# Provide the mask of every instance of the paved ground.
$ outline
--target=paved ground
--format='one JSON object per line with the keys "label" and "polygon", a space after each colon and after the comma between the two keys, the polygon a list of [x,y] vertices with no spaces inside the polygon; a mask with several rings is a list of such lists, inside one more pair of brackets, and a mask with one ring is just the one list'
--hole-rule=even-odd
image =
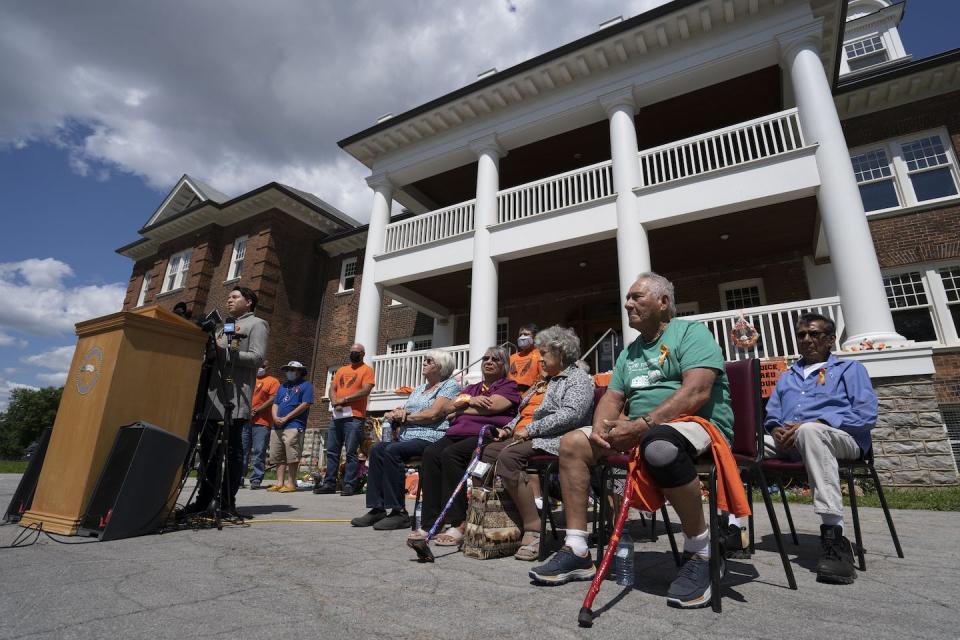
{"label": "paved ground", "polygon": [[[724,612],[672,610],[662,599],[674,571],[666,538],[637,544],[637,589],[624,592],[612,582],[606,583],[594,608],[607,606],[591,630],[577,628],[576,619],[588,582],[550,588],[533,587],[525,575],[529,566],[511,558],[478,562],[457,554],[439,558],[435,565],[419,565],[402,542],[407,533],[352,529],[347,523],[267,523],[270,518],[347,519],[363,512],[363,497],[315,496],[308,492],[284,495],[241,490],[240,505],[257,516],[249,526],[158,535],[111,542],[66,546],[44,538],[30,548],[0,550],[0,638],[364,638],[368,637],[469,639],[476,638],[756,638],[960,638],[960,553],[957,546],[960,514],[910,511],[894,512],[907,559],[896,559],[880,510],[862,509],[869,567],[852,586],[817,585],[811,570],[817,555],[812,508],[798,505],[794,512],[801,528],[801,547],[789,549],[800,590],[788,590],[764,513],[756,519],[762,547],[751,561],[734,561],[724,587]],[[0,504],[6,505],[19,479],[14,475],[0,475]],[[0,526],[0,544],[8,545],[21,529]]]}

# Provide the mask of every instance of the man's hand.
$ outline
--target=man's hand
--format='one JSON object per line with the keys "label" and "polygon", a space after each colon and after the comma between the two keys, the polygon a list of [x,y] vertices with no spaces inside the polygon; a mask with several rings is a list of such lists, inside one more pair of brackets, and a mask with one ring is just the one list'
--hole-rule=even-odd
{"label": "man's hand", "polygon": [[641,438],[649,428],[644,420],[631,421],[624,419],[613,421],[605,420],[604,423],[609,429],[606,433],[604,438],[609,447],[620,452],[626,452],[638,445]]}
{"label": "man's hand", "polygon": [[589,437],[591,443],[603,449],[610,449],[611,447],[607,440],[608,434],[614,423],[614,421],[604,420],[602,424],[594,426]]}
{"label": "man's hand", "polygon": [[288,419],[285,417],[277,417],[275,421],[276,426],[280,426],[280,427],[284,426],[287,422]]}
{"label": "man's hand", "polygon": [[770,432],[781,450],[786,450],[792,449],[795,445],[795,441],[797,430],[800,425],[796,423],[786,423],[781,427],[776,427]]}

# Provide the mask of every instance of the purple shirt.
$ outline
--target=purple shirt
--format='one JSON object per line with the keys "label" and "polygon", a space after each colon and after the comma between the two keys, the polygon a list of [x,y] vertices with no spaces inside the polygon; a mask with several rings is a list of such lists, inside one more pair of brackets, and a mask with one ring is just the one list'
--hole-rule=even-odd
{"label": "purple shirt", "polygon": [[477,436],[485,425],[501,427],[509,423],[516,415],[518,405],[520,401],[520,393],[515,382],[506,378],[502,378],[492,383],[484,393],[482,389],[482,382],[465,387],[461,393],[473,396],[489,396],[498,395],[508,400],[511,404],[508,409],[498,414],[481,416],[473,415],[460,415],[451,421],[445,435],[454,437]]}

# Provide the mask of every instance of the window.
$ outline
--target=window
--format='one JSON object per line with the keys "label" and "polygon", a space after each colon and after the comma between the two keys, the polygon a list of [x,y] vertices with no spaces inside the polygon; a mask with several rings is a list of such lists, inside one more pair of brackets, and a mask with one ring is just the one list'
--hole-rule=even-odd
{"label": "window", "polygon": [[934,341],[938,339],[931,311],[931,307],[924,282],[923,275],[919,270],[884,276],[884,285],[889,305],[897,332],[906,338],[920,342]]}
{"label": "window", "polygon": [[137,302],[135,307],[140,307],[144,306],[146,299],[146,295],[148,290],[153,276],[152,272],[146,272],[143,277],[141,286]]}
{"label": "window", "polygon": [[346,292],[354,290],[357,273],[357,257],[344,259],[341,266],[341,272],[339,286],[339,292]]}
{"label": "window", "polygon": [[402,306],[403,302],[399,300],[392,298],[390,300],[389,306],[391,307],[395,307]]}
{"label": "window", "polygon": [[947,307],[955,329],[960,335],[960,265],[954,265],[938,269],[945,293]]}
{"label": "window", "polygon": [[496,345],[501,345],[510,341],[509,320],[507,317],[501,317],[497,319],[496,334]]}
{"label": "window", "polygon": [[903,206],[907,207],[957,197],[957,163],[946,132],[941,130],[888,141],[851,152],[851,160],[865,211],[870,212],[888,210]]}
{"label": "window", "polygon": [[432,348],[432,336],[420,335],[402,339],[390,340],[387,345],[388,355],[407,353],[413,351],[424,351]]}
{"label": "window", "polygon": [[909,177],[915,195],[918,201],[926,201],[957,195],[957,190],[946,151],[940,136],[934,135],[909,142],[902,145],[903,158],[906,163]]}
{"label": "window", "polygon": [[730,310],[748,308],[764,305],[766,302],[762,279],[757,278],[721,283],[719,286],[723,310]]}
{"label": "window", "polygon": [[165,277],[161,293],[163,293],[179,289],[184,286],[189,269],[192,250],[189,250],[173,255],[169,260]]}
{"label": "window", "polygon": [[676,317],[695,315],[699,313],[699,306],[698,302],[686,302],[684,303],[676,303]]}
{"label": "window", "polygon": [[852,157],[851,159],[865,211],[873,211],[897,207],[900,203],[890,163],[884,149],[875,149]]}
{"label": "window", "polygon": [[248,237],[246,236],[240,236],[234,241],[229,271],[227,281],[241,278],[243,270],[243,264]]}
{"label": "window", "polygon": [[339,366],[335,365],[328,367],[326,375],[326,379],[324,389],[324,399],[329,399],[332,384],[332,380]]}
{"label": "window", "polygon": [[869,37],[854,41],[844,45],[848,66],[851,71],[856,71],[885,62],[889,59],[884,45],[880,36],[874,35]]}

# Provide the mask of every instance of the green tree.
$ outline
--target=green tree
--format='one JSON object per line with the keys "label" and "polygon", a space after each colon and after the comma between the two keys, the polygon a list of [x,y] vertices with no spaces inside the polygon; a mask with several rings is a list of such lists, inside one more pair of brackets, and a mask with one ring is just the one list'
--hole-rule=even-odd
{"label": "green tree", "polygon": [[53,425],[61,398],[62,387],[48,387],[40,389],[17,388],[11,391],[9,404],[6,410],[0,414],[0,458],[19,459],[28,445],[38,438],[44,428]]}

